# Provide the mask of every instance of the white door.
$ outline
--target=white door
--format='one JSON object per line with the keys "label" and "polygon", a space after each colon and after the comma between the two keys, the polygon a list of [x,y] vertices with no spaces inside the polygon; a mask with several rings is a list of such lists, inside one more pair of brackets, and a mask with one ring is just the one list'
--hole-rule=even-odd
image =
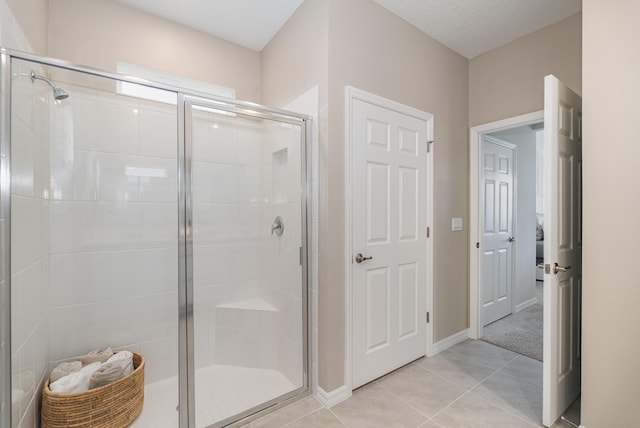
{"label": "white door", "polygon": [[481,244],[482,256],[481,260],[482,284],[482,327],[512,313],[513,245],[515,238],[513,234],[514,176],[514,163],[516,146],[489,136],[484,136],[482,143],[482,186],[481,190],[482,210],[482,240]]}
{"label": "white door", "polygon": [[545,183],[544,259],[545,264],[544,287],[543,416],[543,424],[548,427],[552,425],[579,394],[581,365],[580,354],[580,335],[582,271],[581,266],[582,251],[581,198],[582,188],[581,178],[582,166],[582,133],[581,98],[550,74],[545,77],[544,135]]}
{"label": "white door", "polygon": [[421,119],[353,98],[351,126],[352,164],[352,245],[353,251],[352,292],[352,387],[356,388],[426,354],[427,337],[426,328],[428,247],[427,243],[429,166],[427,153],[429,121]]}

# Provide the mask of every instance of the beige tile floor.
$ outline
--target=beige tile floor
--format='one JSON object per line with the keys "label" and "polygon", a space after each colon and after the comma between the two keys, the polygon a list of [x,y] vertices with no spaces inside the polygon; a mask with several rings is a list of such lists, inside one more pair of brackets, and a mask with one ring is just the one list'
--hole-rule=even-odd
{"label": "beige tile floor", "polygon": [[[541,427],[542,405],[542,363],[532,359],[481,341],[467,340],[431,358],[422,358],[355,391],[352,397],[331,408],[325,408],[313,397],[308,397],[252,422],[244,427],[257,428],[331,427],[342,428],[378,427],[445,428],[520,428]],[[579,422],[579,399],[565,414],[572,422]],[[571,427],[558,421],[554,428]]]}

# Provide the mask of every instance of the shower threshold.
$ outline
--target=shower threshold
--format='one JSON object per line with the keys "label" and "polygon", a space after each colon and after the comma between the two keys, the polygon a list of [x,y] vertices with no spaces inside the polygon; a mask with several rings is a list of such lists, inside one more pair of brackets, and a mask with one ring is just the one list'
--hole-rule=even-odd
{"label": "shower threshold", "polygon": [[[203,428],[259,405],[292,391],[297,388],[284,374],[277,370],[223,365],[212,365],[195,370],[196,384],[196,428]],[[134,428],[174,428],[178,426],[178,415],[177,408],[178,402],[177,377],[172,377],[145,385],[145,397],[143,411],[130,427]]]}

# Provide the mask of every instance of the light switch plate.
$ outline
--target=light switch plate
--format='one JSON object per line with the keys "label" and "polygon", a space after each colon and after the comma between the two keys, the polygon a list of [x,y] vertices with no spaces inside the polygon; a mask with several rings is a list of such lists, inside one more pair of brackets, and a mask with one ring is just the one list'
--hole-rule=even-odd
{"label": "light switch plate", "polygon": [[452,218],[452,231],[462,231],[463,229],[463,219],[461,218]]}

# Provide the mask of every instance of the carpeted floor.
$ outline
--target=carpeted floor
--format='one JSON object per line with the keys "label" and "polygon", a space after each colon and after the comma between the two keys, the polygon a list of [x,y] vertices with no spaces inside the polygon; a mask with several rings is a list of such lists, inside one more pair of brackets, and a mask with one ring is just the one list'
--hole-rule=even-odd
{"label": "carpeted floor", "polygon": [[543,353],[543,315],[542,292],[542,285],[537,285],[536,289],[538,303],[521,311],[503,318],[488,325],[484,329],[482,340],[527,356],[542,361]]}

